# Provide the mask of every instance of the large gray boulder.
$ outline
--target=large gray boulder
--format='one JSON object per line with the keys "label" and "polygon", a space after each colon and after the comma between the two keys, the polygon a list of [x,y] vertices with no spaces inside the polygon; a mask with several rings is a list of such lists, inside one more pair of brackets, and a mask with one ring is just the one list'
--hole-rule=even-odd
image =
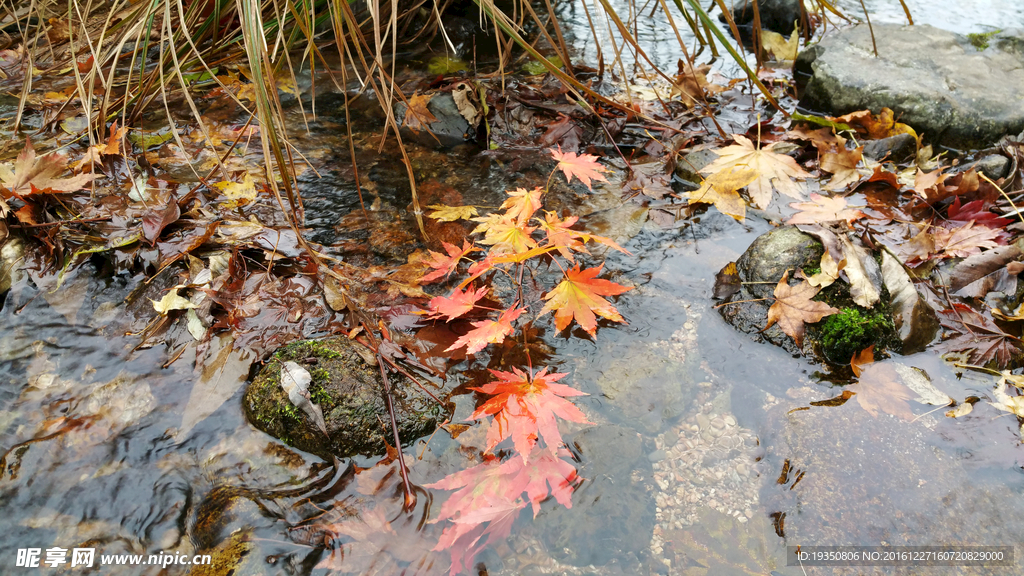
{"label": "large gray boulder", "polygon": [[990,38],[985,49],[979,49],[967,37],[926,25],[904,26],[893,24],[874,24],[874,35],[879,56],[874,55],[869,27],[862,24],[841,31],[825,38],[817,45],[801,53],[796,62],[797,74],[811,75],[801,93],[801,105],[818,111],[839,114],[868,109],[876,113],[883,107],[893,109],[899,120],[912,126],[929,141],[957,149],[982,148],[1008,134],[1017,134],[1024,130],[1024,106],[1020,100],[1024,90],[1024,53],[1020,50],[1024,31],[1004,31]]}

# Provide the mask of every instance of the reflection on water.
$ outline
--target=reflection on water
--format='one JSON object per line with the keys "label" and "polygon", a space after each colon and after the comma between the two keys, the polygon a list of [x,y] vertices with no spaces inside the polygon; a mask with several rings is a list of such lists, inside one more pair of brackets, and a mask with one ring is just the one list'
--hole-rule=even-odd
{"label": "reflection on water", "polygon": [[[666,2],[676,29],[665,15],[660,1],[640,2],[625,0],[609,0],[609,4],[638,40],[641,48],[652,63],[674,73],[677,60],[684,57],[684,50],[680,46],[680,38],[690,56],[700,53],[699,62],[710,62],[713,56],[709,50],[701,50],[695,36],[674,2]],[[1017,0],[969,0],[962,2],[948,2],[940,0],[904,0],[916,24],[926,24],[963,34],[989,32],[1002,28],[1024,27],[1024,3]],[[644,68],[651,67],[643,57],[615,40],[619,32],[599,2],[572,2],[562,2],[559,9],[566,17],[568,32],[574,39],[572,45],[584,62],[596,62],[600,53],[608,66],[613,64],[620,53],[628,75],[634,73],[633,62]],[[900,0],[864,0],[872,22],[906,23],[906,17]],[[859,0],[837,0],[834,4],[845,14],[855,20],[863,20],[863,11]],[[726,77],[738,77],[742,72],[723,49],[722,56],[714,65]],[[725,4],[730,7],[740,3],[736,0],[726,0]],[[719,13],[716,7],[710,14],[717,21]],[[621,76],[621,69],[616,65],[612,72]],[[843,22],[830,15],[838,23]]]}
{"label": "reflection on water", "polygon": [[[618,190],[608,189],[583,199],[577,208],[637,256],[608,253],[606,269],[638,285],[616,302],[629,326],[602,326],[597,340],[555,336],[546,320],[537,324],[551,355],[547,363],[588,395],[576,402],[596,426],[563,430],[584,476],[572,511],[545,505],[535,521],[524,514],[508,539],[479,556],[489,574],[799,574],[782,560],[786,544],[1018,544],[1024,528],[1024,459],[1015,421],[982,401],[968,418],[954,420],[915,403],[913,423],[869,415],[855,403],[794,411],[836,394],[815,372],[821,368],[738,334],[721,320],[710,299],[714,275],[770,226],[755,218],[743,224],[713,212],[683,232],[636,228],[635,207],[616,212]],[[139,339],[123,335],[143,328],[125,299],[143,278],[111,278],[86,265],[58,292],[37,289],[28,276],[19,278],[0,309],[0,528],[0,564],[13,565],[19,548],[92,547],[100,554],[211,554],[215,563],[191,574],[440,574],[447,573],[446,556],[433,551],[441,529],[430,522],[443,496],[420,488],[415,510],[401,511],[401,489],[394,466],[363,458],[338,471],[316,457],[301,454],[255,430],[242,418],[241,389],[251,358],[230,349],[216,378],[196,372],[194,347],[165,369],[170,353],[162,348],[134,350]],[[429,178],[463,192],[465,204],[496,205],[501,191],[524,176],[465,150],[444,157],[413,146],[414,163],[436,167]],[[324,158],[326,179],[304,182],[311,237],[323,243],[339,242],[338,218],[359,205],[342,153]],[[484,438],[477,426],[454,439],[442,431],[409,447],[412,482],[421,486],[467,466]],[[903,360],[927,371],[937,387],[955,398],[987,395],[992,380],[971,374],[960,379],[930,351]],[[942,17],[962,27],[975,10],[980,23],[999,13],[999,26],[1021,19],[1024,7],[1009,1],[958,7],[962,15],[911,5],[924,23]],[[385,208],[406,209],[401,164],[367,160],[362,166],[379,186]],[[655,58],[678,58],[674,32],[645,14],[636,21]],[[183,566],[105,566],[92,574],[184,574]],[[301,144],[329,150],[345,149],[327,129]],[[475,399],[468,395],[456,399],[459,416],[471,412]],[[580,49],[594,49],[577,31]],[[573,2],[574,22],[584,17]]]}

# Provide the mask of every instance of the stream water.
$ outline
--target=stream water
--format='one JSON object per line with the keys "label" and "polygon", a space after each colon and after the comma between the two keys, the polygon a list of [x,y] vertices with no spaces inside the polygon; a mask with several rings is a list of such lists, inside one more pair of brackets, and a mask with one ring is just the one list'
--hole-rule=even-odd
{"label": "stream water", "polygon": [[[665,230],[644,222],[640,208],[622,201],[614,183],[589,193],[558,197],[593,231],[618,239],[633,255],[608,253],[605,271],[636,287],[616,301],[628,325],[601,325],[597,339],[557,336],[550,324],[540,323],[547,364],[588,395],[576,401],[596,428],[568,427],[564,433],[584,465],[571,512],[547,504],[535,521],[524,513],[508,540],[482,553],[478,573],[511,575],[740,574],[912,574],[913,568],[804,568],[786,565],[786,545],[1015,545],[1017,567],[994,569],[945,568],[943,574],[1020,574],[1024,525],[1024,453],[1015,419],[979,402],[971,418],[954,420],[915,403],[915,422],[872,416],[855,404],[792,411],[836,394],[817,366],[737,333],[712,308],[713,276],[771,225],[755,217],[742,224],[712,211],[693,224]],[[185,565],[146,565],[150,557],[213,555],[215,564],[190,570],[201,575],[324,574],[316,565],[327,556],[295,536],[323,510],[375,511],[390,521],[394,535],[338,560],[333,574],[447,574],[443,558],[431,552],[441,527],[424,521],[437,511],[438,501],[423,491],[413,512],[401,512],[395,475],[383,475],[373,497],[349,470],[335,479],[320,459],[289,448],[253,428],[244,418],[240,398],[253,358],[218,339],[210,368],[194,370],[194,346],[173,362],[165,348],[136,349],[148,299],[125,300],[144,278],[113,276],[87,263],[53,293],[35,272],[18,273],[0,308],[0,446],[5,451],[0,472],[0,574],[61,570],[14,567],[20,549],[75,548],[96,549],[95,575],[168,575],[189,573]],[[466,204],[494,204],[505,189],[546,177],[540,153],[481,154],[475,148],[442,153],[411,145],[418,178],[462,190]],[[358,206],[342,135],[328,115],[297,141],[299,148],[321,150],[316,162],[326,178],[302,180],[312,239],[331,246],[347,239],[336,220]],[[910,4],[922,22],[954,23],[965,32],[1024,18],[1016,0],[996,0],[936,9]],[[440,433],[410,445],[413,483],[426,484],[464,466],[458,442]],[[967,373],[960,377],[932,351],[900,360],[927,372],[937,388],[956,398],[987,395],[992,379]],[[383,204],[403,210],[408,201],[404,170],[392,150],[360,167],[378,187]],[[678,57],[657,25],[648,29],[658,59]],[[874,0],[898,8],[878,11],[878,20],[903,17],[896,0]],[[139,554],[141,565],[116,565],[115,556]],[[457,397],[457,415],[472,409],[473,397]],[[358,458],[354,463],[367,468],[375,461]]]}

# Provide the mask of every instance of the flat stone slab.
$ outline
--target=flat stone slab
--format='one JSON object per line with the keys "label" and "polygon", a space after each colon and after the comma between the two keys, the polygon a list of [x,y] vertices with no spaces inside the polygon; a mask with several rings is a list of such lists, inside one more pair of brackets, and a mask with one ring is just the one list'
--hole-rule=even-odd
{"label": "flat stone slab", "polygon": [[899,120],[912,126],[929,141],[959,149],[980,148],[995,142],[1005,135],[1017,135],[1024,127],[1024,30],[1004,31],[989,38],[984,49],[976,48],[967,37],[926,25],[903,26],[894,24],[874,24],[878,54],[875,58],[869,26],[861,24],[828,36],[817,45],[801,53],[796,62],[796,72],[811,75],[801,95],[801,105],[819,111],[838,115],[865,109],[878,113],[883,106],[894,110]]}

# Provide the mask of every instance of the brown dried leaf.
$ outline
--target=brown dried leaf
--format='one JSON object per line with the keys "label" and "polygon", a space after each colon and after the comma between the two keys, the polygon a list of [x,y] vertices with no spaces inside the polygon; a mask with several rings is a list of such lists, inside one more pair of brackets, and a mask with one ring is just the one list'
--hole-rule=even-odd
{"label": "brown dried leaf", "polygon": [[839,313],[839,309],[834,308],[823,302],[818,302],[810,300],[821,290],[804,281],[794,287],[788,284],[789,271],[786,271],[773,292],[776,300],[769,309],[766,329],[777,323],[786,334],[793,338],[798,346],[802,345],[805,323],[816,323],[826,316]]}

